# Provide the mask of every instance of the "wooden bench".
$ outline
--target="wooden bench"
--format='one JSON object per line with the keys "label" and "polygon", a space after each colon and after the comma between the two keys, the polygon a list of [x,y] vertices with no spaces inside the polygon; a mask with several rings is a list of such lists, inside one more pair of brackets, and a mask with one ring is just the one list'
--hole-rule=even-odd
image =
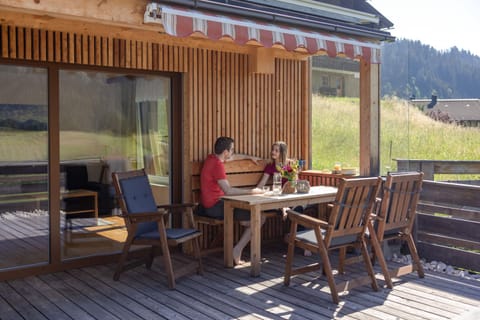
{"label": "wooden bench", "polygon": [[[261,160],[256,163],[250,160],[238,160],[225,162],[225,169],[227,174],[227,178],[231,186],[242,188],[254,188],[258,183],[262,177],[266,161]],[[223,220],[203,216],[196,214],[194,215],[197,224],[203,235],[200,240],[201,244],[201,248],[204,253],[207,252],[223,250]],[[267,220],[262,228],[262,240],[274,240],[281,239],[286,229],[282,220],[281,215],[274,213],[266,213]],[[196,203],[200,203],[200,175],[203,162],[192,162],[191,172],[192,200]],[[237,222],[235,225],[235,234],[234,241],[237,241],[241,233],[240,226]],[[271,184],[270,180],[267,184]]]}

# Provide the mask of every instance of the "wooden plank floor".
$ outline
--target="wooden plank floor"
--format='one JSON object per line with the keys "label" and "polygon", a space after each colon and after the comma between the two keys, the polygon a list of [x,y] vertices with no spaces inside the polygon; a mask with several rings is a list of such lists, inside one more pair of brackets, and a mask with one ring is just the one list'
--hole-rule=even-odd
{"label": "wooden plank floor", "polygon": [[[415,273],[395,279],[394,290],[383,288],[376,293],[368,286],[361,287],[341,296],[340,305],[333,304],[324,277],[313,274],[294,277],[289,288],[283,285],[285,245],[263,247],[264,257],[261,276],[256,278],[250,277],[248,264],[231,269],[224,268],[222,255],[204,257],[205,276],[191,275],[177,281],[177,290],[168,290],[159,257],[155,261],[151,271],[141,267],[123,273],[118,283],[112,280],[114,265],[89,267],[10,281],[0,282],[0,319],[295,319],[451,319],[480,308],[480,282],[427,272],[425,279],[419,279]],[[295,257],[295,262],[315,259],[298,253]],[[364,267],[360,265],[351,265],[346,275]],[[185,258],[175,258],[175,263],[180,264]]]}

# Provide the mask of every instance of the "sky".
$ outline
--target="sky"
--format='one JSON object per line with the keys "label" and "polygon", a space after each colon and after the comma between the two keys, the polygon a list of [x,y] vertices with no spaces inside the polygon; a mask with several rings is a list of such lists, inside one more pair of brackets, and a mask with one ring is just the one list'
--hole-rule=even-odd
{"label": "sky", "polygon": [[480,0],[475,0],[367,0],[373,7],[394,24],[393,29],[389,30],[392,35],[398,38],[402,38],[412,40],[418,40],[423,44],[429,45],[438,50],[443,51],[455,46],[459,49],[463,49],[469,51],[473,54],[480,56],[480,43],[478,35],[480,28]]}

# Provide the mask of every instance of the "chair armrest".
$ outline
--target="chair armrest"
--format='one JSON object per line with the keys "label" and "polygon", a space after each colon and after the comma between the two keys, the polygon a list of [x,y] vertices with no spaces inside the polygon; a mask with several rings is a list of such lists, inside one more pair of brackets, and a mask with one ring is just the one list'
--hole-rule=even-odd
{"label": "chair armrest", "polygon": [[292,210],[288,210],[287,212],[288,214],[288,218],[293,221],[295,221],[299,224],[308,228],[313,228],[318,226],[325,229],[330,225],[326,222],[320,219],[315,218],[304,214],[301,214],[297,212]]}
{"label": "chair armrest", "polygon": [[147,213],[143,213],[129,214],[123,216],[130,221],[130,223],[135,224],[145,222],[152,222],[161,220],[166,214],[166,212],[145,212]]}
{"label": "chair armrest", "polygon": [[173,209],[192,208],[192,209],[197,205],[193,203],[183,203],[181,204],[177,204],[159,205],[156,207],[159,209],[171,210]]}
{"label": "chair armrest", "polygon": [[182,224],[184,228],[195,228],[195,224],[193,216],[193,209],[196,205],[192,203],[181,203],[183,204],[178,204],[160,205],[156,207],[160,210],[164,210],[169,213],[173,215],[177,215],[181,214],[182,216]]}

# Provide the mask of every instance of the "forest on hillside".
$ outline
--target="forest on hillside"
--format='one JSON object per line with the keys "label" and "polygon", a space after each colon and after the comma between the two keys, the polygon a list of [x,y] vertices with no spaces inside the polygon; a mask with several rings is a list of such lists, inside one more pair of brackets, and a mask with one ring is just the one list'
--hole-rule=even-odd
{"label": "forest on hillside", "polygon": [[439,51],[428,45],[423,44],[419,41],[398,39],[394,42],[384,44],[382,51],[381,84],[381,96],[395,96],[405,99],[418,98],[429,98],[434,95],[441,99],[480,98],[480,57],[472,54],[468,51],[460,50],[455,47],[445,51]]}

